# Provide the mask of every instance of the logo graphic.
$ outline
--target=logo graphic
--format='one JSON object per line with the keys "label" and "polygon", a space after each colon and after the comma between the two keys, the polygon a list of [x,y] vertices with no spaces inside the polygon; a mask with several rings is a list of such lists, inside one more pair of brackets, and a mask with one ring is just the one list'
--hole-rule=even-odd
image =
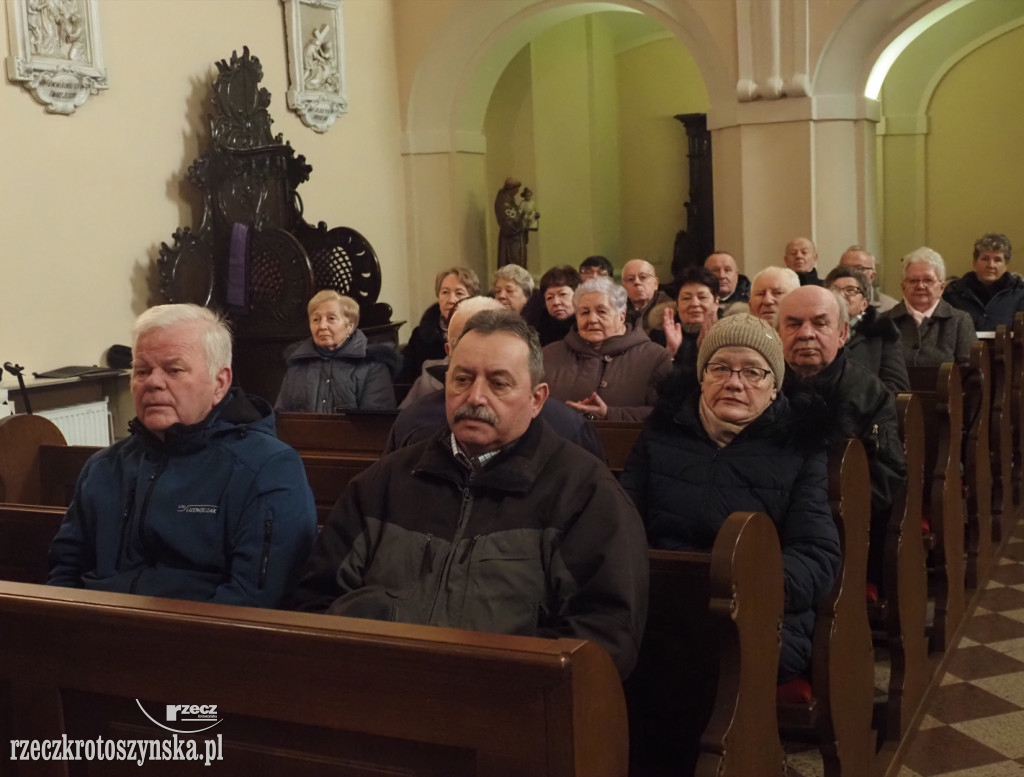
{"label": "logo graphic", "polygon": [[205,514],[217,514],[217,505],[185,505],[179,504],[177,510],[180,513]]}
{"label": "logo graphic", "polygon": [[[169,731],[181,734],[197,734],[208,730],[219,724],[221,720],[217,713],[217,705],[211,704],[171,704],[163,705],[164,710],[163,715],[166,722],[162,722],[148,712],[140,700],[136,699],[136,703],[145,716],[156,725]],[[175,728],[165,723],[173,723],[183,727]]]}

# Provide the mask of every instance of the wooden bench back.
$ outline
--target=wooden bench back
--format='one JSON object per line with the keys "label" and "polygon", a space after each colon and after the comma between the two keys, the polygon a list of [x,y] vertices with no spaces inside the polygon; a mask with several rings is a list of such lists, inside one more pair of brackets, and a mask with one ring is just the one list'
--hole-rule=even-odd
{"label": "wooden bench back", "polygon": [[630,453],[643,427],[643,423],[623,421],[592,421],[604,450],[606,463],[611,471],[618,476],[622,471]]}
{"label": "wooden bench back", "polygon": [[960,366],[964,411],[963,468],[964,476],[964,502],[966,529],[965,542],[966,550],[965,587],[976,590],[987,577],[992,558],[992,459],[990,451],[991,397],[992,374],[987,342],[978,340],[972,346],[969,365]]}
{"label": "wooden bench back", "polygon": [[990,447],[992,462],[992,539],[998,546],[1014,519],[1012,478],[1013,435],[1011,406],[1012,354],[1009,329],[1004,325],[999,325],[990,349],[992,370],[991,418],[990,429]]}
{"label": "wooden bench back", "polygon": [[[576,640],[515,637],[306,614],[272,611],[0,582],[0,679],[7,713],[0,720],[0,736],[9,739],[172,738],[145,719],[136,701],[140,700],[157,721],[168,704],[216,704],[220,725],[201,736],[223,736],[223,767],[231,774],[365,774],[623,776],[627,772],[628,740],[624,699],[618,674],[609,656],[596,644]],[[19,764],[19,775],[52,774],[53,764]],[[185,773],[188,765],[175,763],[175,774]]]}
{"label": "wooden bench back", "polygon": [[64,508],[30,505],[23,505],[2,503],[0,507],[0,580],[41,584],[46,582],[48,575],[47,552],[65,514]]}
{"label": "wooden bench back", "polygon": [[853,775],[870,773],[875,751],[875,733],[872,729],[874,685],[874,655],[867,613],[866,586],[871,494],[867,456],[860,440],[850,439],[840,444],[829,456],[829,500],[839,534],[842,553],[840,572],[832,591],[817,607],[811,662],[812,688],[818,707],[815,727],[827,774]]}
{"label": "wooden bench back", "polygon": [[924,483],[925,435],[923,417],[919,399],[912,394],[904,393],[897,396],[897,413],[907,466],[907,483],[895,503],[886,538],[884,577],[886,604],[885,622],[891,669],[883,735],[889,743],[898,743],[906,733],[931,679],[926,626],[927,596],[927,578],[921,524]]}
{"label": "wooden bench back", "polygon": [[277,437],[301,453],[309,453],[348,455],[361,454],[377,459],[384,450],[396,413],[365,413],[354,412],[337,414],[280,413],[276,415]]}
{"label": "wooden bench back", "polygon": [[783,601],[782,564],[776,529],[769,518],[761,513],[733,513],[723,524],[710,554],[650,550],[651,576],[650,607],[638,664],[626,685],[630,712],[631,752],[635,773],[715,774],[724,777],[766,777],[782,775],[784,761],[778,735],[775,710],[775,691]]}
{"label": "wooden bench back", "polygon": [[[932,579],[935,598],[935,613],[930,636],[930,651],[944,653],[950,646],[965,609],[964,580],[964,552],[965,524],[960,482],[963,427],[963,396],[959,369],[953,363],[945,363],[936,368],[916,368],[911,376],[912,386],[921,403],[924,419],[926,443],[924,499],[931,529],[937,540],[931,555]],[[929,374],[935,376],[931,388],[926,388]]]}
{"label": "wooden bench back", "polygon": [[40,446],[45,444],[65,446],[67,441],[53,422],[41,416],[21,414],[0,418],[0,487],[4,501],[28,504],[43,504],[41,488],[41,473],[38,452]]}

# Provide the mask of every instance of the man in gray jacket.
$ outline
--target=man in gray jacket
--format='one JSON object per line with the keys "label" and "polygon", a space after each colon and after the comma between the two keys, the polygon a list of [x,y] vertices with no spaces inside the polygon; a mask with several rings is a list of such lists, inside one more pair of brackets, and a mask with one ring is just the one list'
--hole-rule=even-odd
{"label": "man in gray jacket", "polygon": [[303,610],[510,634],[591,639],[606,649],[624,678],[633,667],[646,616],[648,584],[647,545],[641,518],[603,463],[560,437],[537,418],[548,393],[537,334],[518,316],[507,311],[484,311],[473,316],[453,349],[446,379],[446,410],[449,427],[429,439],[388,455],[354,480],[330,514],[297,589],[295,604]]}

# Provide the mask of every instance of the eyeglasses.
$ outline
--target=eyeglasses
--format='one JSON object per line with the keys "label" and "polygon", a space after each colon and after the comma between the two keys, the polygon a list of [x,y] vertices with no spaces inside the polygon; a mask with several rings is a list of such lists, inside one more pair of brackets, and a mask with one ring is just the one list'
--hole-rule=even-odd
{"label": "eyeglasses", "polygon": [[842,288],[833,286],[830,290],[841,294],[848,299],[854,298],[858,295],[863,295],[864,293],[860,288],[855,286],[845,287]]}
{"label": "eyeglasses", "polygon": [[933,278],[917,278],[913,279],[909,278],[904,278],[903,283],[910,286],[923,286],[927,288],[930,288],[936,285],[939,281]]}
{"label": "eyeglasses", "polygon": [[726,382],[734,373],[739,375],[741,382],[748,386],[756,386],[773,373],[769,370],[752,367],[746,367],[738,369],[733,369],[721,363],[710,363],[705,366],[704,374],[714,382]]}

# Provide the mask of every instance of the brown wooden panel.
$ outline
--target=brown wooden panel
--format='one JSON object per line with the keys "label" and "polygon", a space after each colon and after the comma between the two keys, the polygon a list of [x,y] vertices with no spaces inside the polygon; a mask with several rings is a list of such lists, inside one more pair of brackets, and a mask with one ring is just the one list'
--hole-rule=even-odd
{"label": "brown wooden panel", "polygon": [[345,455],[361,453],[377,458],[382,454],[396,413],[354,413],[332,414],[280,413],[276,417],[278,438],[301,452],[334,452]]}
{"label": "brown wooden panel", "polygon": [[617,475],[623,470],[628,457],[643,427],[642,423],[622,421],[592,421],[604,449],[605,459],[610,470]]}
{"label": "brown wooden panel", "polygon": [[45,583],[48,575],[47,552],[65,513],[63,508],[10,504],[0,504],[0,580],[30,583]]}
{"label": "brown wooden panel", "polygon": [[632,775],[693,774],[744,777],[768,777],[783,773],[783,758],[775,715],[775,690],[783,600],[781,552],[773,523],[763,514],[735,513],[726,520],[710,553],[686,553],[652,550],[650,607],[638,665],[626,683],[630,712]]}
{"label": "brown wooden panel", "polygon": [[[623,777],[627,769],[627,739],[624,701],[618,675],[608,655],[594,643],[495,635],[435,628],[6,583],[0,583],[0,688],[9,714],[0,717],[3,738],[31,739],[100,731],[109,737],[144,730],[152,737],[170,737],[131,708],[137,698],[157,711],[167,704],[217,704],[226,754],[218,772],[243,775],[258,773],[345,775],[365,774],[586,775]],[[19,763],[19,776],[49,773],[46,766]],[[91,764],[85,774],[104,774],[101,764]]]}
{"label": "brown wooden panel", "polygon": [[41,504],[41,484],[38,453],[39,445],[66,445],[66,441],[58,428],[49,420],[41,416],[29,415],[16,415],[0,418],[0,480],[4,487],[4,498],[11,502],[30,504]]}
{"label": "brown wooden panel", "polygon": [[925,441],[924,424],[919,399],[911,394],[900,394],[897,398],[897,408],[908,473],[906,487],[895,504],[886,539],[884,588],[887,602],[885,625],[891,670],[882,736],[892,745],[897,745],[907,732],[932,676],[932,668],[928,658],[928,640],[926,627],[927,583],[924,550],[921,540],[921,512],[924,489],[924,463]]}

